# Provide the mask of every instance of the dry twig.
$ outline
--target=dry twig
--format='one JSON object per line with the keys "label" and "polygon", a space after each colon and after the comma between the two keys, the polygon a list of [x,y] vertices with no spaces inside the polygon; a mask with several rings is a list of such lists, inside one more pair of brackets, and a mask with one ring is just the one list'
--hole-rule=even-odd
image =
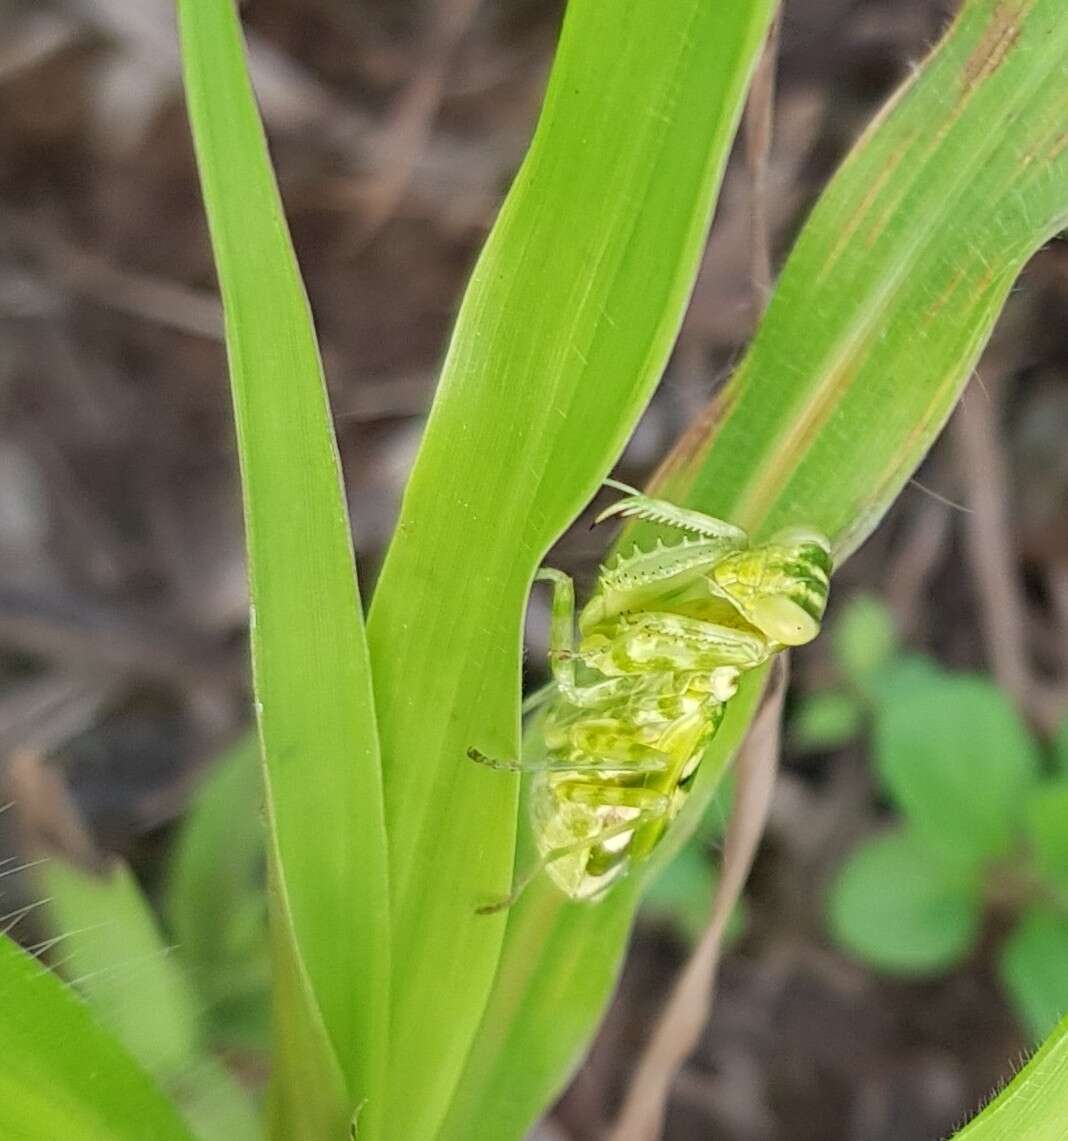
{"label": "dry twig", "polygon": [[16,806],[22,851],[29,853],[56,852],[77,865],[88,868],[100,868],[101,858],[64,780],[57,770],[49,766],[40,754],[32,750],[20,749],[7,758],[0,773],[3,800]]}
{"label": "dry twig", "polygon": [[947,551],[951,529],[952,513],[945,503],[937,499],[926,498],[908,521],[908,529],[893,551],[886,575],[886,590],[888,602],[897,619],[899,634],[907,639],[919,624],[930,580]]}
{"label": "dry twig", "polygon": [[1056,620],[1059,641],[1062,651],[1061,665],[1068,668],[1068,660],[1064,660],[1068,654],[1068,562],[1058,561],[1047,569],[1046,579],[1052,607]]}
{"label": "dry twig", "polygon": [[370,179],[364,202],[363,230],[365,239],[373,236],[393,214],[410,181],[417,162],[431,135],[442,100],[449,66],[455,51],[481,4],[481,0],[447,0],[433,8],[423,58],[412,79],[402,93],[378,140],[378,168]]}
{"label": "dry twig", "polygon": [[85,674],[81,675],[57,671],[9,686],[0,697],[0,756],[18,749],[45,755],[61,747],[91,724],[116,693],[117,685],[114,677]]}
{"label": "dry twig", "polygon": [[953,422],[954,441],[971,509],[965,524],[966,545],[978,592],[980,622],[988,660],[997,682],[1042,729],[1052,731],[1056,715],[1048,694],[1034,673],[1025,644],[1026,608],[1015,559],[1016,546],[1008,512],[1009,489],[1005,461],[998,438],[997,419],[999,384],[987,384],[985,393],[970,387]]}
{"label": "dry twig", "polygon": [[70,292],[113,310],[194,336],[221,341],[223,334],[222,310],[218,297],[212,292],[114,265],[104,257],[68,240],[58,231],[44,224],[28,212],[6,208],[0,216],[0,232],[21,251],[25,251],[39,263],[51,281]]}

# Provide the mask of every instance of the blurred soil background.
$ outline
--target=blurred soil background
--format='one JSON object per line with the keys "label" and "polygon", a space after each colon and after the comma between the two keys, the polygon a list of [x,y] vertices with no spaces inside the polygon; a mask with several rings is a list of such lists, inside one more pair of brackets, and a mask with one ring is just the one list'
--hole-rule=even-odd
{"label": "blurred soil background", "polygon": [[[180,90],[169,0],[0,0],[0,804],[0,876],[41,837],[85,861],[118,852],[152,888],[176,821],[212,759],[249,724],[241,512],[219,311]],[[465,279],[532,130],[562,10],[558,0],[250,0],[245,6],[253,63],[290,221],[321,334],[365,587],[379,566]],[[824,891],[844,855],[885,817],[864,744],[822,753],[786,754],[768,833],[747,892],[749,924],[723,965],[714,1019],[676,1088],[667,1132],[672,1141],[921,1141],[947,1134],[1010,1069],[1029,1043],[995,984],[988,937],[962,969],[937,980],[893,982],[836,951],[825,930]],[[907,644],[950,666],[992,671],[1040,732],[1050,734],[1065,704],[1068,659],[1068,245],[1052,244],[1028,268],[956,419],[879,531],[836,579],[832,613],[860,589],[885,599]],[[768,200],[774,258],[780,262],[815,196],[876,109],[935,41],[954,8],[950,0],[790,0],[784,14]],[[618,469],[640,485],[744,350],[758,306],[750,272],[751,184],[740,154],[731,163],[704,269],[669,372]],[[602,1132],[687,945],[666,927],[641,924],[617,1000],[590,1058],[542,1131],[546,1138],[592,1141]],[[577,525],[553,559],[589,583],[607,536]],[[0,910],[26,939],[34,932],[32,880],[0,878]],[[793,700],[826,684],[829,651],[824,640],[794,658]],[[544,600],[534,600],[530,625],[531,683],[538,681],[544,649]]]}

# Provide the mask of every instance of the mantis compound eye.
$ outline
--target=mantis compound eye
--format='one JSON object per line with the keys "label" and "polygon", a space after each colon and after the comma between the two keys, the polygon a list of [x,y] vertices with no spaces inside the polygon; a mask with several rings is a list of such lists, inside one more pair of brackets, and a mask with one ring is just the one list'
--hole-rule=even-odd
{"label": "mantis compound eye", "polygon": [[750,605],[750,617],[754,624],[772,640],[786,646],[798,646],[812,641],[820,631],[820,623],[788,596],[781,593],[757,598]]}

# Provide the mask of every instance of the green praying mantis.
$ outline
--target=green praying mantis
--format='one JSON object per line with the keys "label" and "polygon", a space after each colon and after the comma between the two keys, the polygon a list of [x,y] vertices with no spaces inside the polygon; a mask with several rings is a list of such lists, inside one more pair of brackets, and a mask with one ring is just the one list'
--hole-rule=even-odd
{"label": "green praying mantis", "polygon": [[506,899],[480,910],[491,912],[509,906],[529,880],[543,869],[571,899],[594,901],[655,848],[688,796],[707,746],[719,727],[741,675],[787,647],[808,643],[818,634],[827,599],[832,562],[828,539],[807,527],[784,530],[765,543],[752,546],[746,532],[730,523],[644,495],[625,485],[607,481],[626,495],[598,516],[598,523],[614,516],[645,520],[683,533],[680,542],[630,554],[601,569],[593,596],[578,615],[576,640],[574,583],[564,572],[542,567],[536,578],[552,585],[549,706],[544,719],[545,760],[534,766],[492,760],[472,747],[469,757],[496,768],[536,770],[530,796],[532,826],[540,860]]}

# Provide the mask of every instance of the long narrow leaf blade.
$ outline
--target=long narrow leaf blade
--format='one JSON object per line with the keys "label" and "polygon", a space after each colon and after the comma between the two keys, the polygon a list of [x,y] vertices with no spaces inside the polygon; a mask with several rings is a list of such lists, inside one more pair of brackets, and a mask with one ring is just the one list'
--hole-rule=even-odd
{"label": "long narrow leaf blade", "polygon": [[[874,527],[936,436],[966,382],[1012,283],[1028,257],[1068,222],[1068,150],[1063,129],[1068,106],[1068,27],[1061,0],[971,0],[940,46],[860,143],[821,199],[791,256],[752,349],[723,395],[673,454],[657,482],[657,493],[746,526],[759,536],[789,523],[818,526],[831,536],[840,562]],[[512,912],[496,986],[441,1140],[516,1138],[559,1089],[581,1056],[610,994],[641,885],[630,885],[592,908],[570,905],[540,880]],[[716,783],[702,776],[670,839],[677,844],[709,801]],[[703,766],[717,775],[740,736],[723,726]],[[629,529],[627,537],[643,541],[642,529]],[[566,1024],[558,1013],[570,1003]]]}
{"label": "long narrow leaf blade", "polygon": [[507,895],[513,874],[517,781],[505,774],[480,770],[465,756],[472,745],[496,756],[516,756],[521,618],[536,565],[616,459],[664,367],[693,281],[718,184],[747,83],[773,8],[772,0],[712,4],[705,0],[575,0],[569,6],[537,134],[468,287],[398,529],[374,597],[369,630],[378,701],[389,831],[395,972],[389,1135],[418,1141],[434,1135],[483,1008],[499,953],[505,917],[476,915],[476,908]]}
{"label": "long narrow leaf blade", "polygon": [[130,871],[118,864],[102,875],[87,874],[55,858],[42,865],[40,877],[49,901],[47,910],[57,942],[55,957],[60,971],[84,997],[99,1020],[174,1099],[198,1136],[207,1140],[254,1141],[263,1135],[250,1100],[203,1046],[198,1002],[181,964],[164,941],[152,911]]}
{"label": "long narrow leaf blade", "polygon": [[[322,371],[308,306],[291,246],[246,68],[233,0],[181,0],[179,9],[189,110],[225,309],[229,358],[243,480],[252,601],[252,653],[265,768],[272,886],[271,914],[276,976],[276,1129],[283,1136],[343,1136],[354,1108],[363,1101],[368,1119],[379,1111],[388,1017],[388,903],[380,770],[369,669],[347,517]],[[310,1070],[318,1076],[296,1096],[297,1076]]]}
{"label": "long narrow leaf blade", "polygon": [[111,1035],[96,1024],[87,1007],[57,979],[6,936],[0,936],[0,1111],[0,1135],[7,1141],[41,1141],[45,1138],[61,1138],[65,1141],[142,1141],[146,1137],[166,1141],[192,1141],[175,1108]]}
{"label": "long narrow leaf blade", "polygon": [[1063,1141],[1068,1129],[1068,1017],[1061,1022],[1034,1056],[1001,1093],[970,1123],[954,1135],[953,1141]]}
{"label": "long narrow leaf blade", "polygon": [[658,481],[659,492],[690,501],[761,534],[800,519],[832,536],[839,562],[865,539],[902,488],[952,412],[1014,282],[1029,257],[1068,223],[1068,69],[1068,25],[1062,0],[970,0],[937,50],[854,150],[816,207],[794,248],[751,350],[714,408],[715,430],[701,430],[674,456]]}
{"label": "long narrow leaf blade", "polygon": [[57,940],[56,957],[61,973],[77,987],[101,1021],[163,1086],[180,1075],[198,1050],[194,999],[175,961],[171,958],[133,876],[120,864],[103,875],[90,874],[69,866],[56,857],[42,867],[39,878],[48,898],[47,912],[51,931]]}

